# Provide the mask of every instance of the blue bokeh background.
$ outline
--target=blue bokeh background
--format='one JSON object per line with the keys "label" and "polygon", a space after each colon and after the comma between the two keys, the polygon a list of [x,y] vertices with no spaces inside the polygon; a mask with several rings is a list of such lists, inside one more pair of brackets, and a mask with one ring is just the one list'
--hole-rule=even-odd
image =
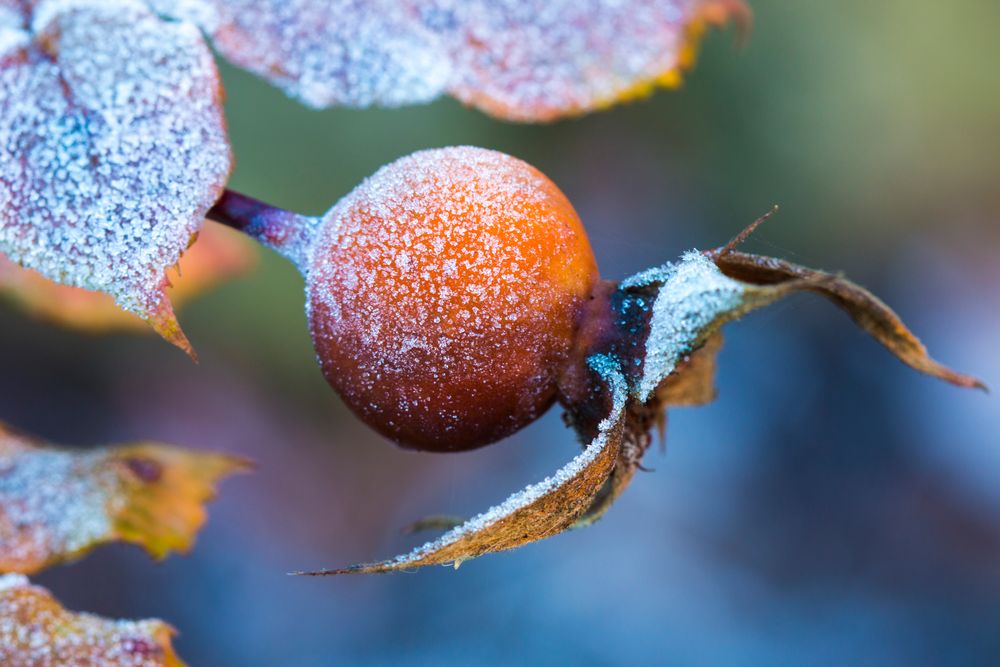
{"label": "blue bokeh background", "polygon": [[[425,514],[472,514],[557,468],[577,451],[556,411],[502,444],[464,455],[406,453],[375,436],[350,415],[320,377],[305,327],[301,279],[281,258],[263,252],[258,270],[184,308],[181,319],[202,360],[197,366],[153,336],[85,336],[29,320],[9,305],[0,305],[0,418],[54,441],[80,446],[148,438],[242,454],[258,461],[257,472],[226,482],[193,554],[154,565],[135,548],[113,546],[37,577],[71,608],[124,617],[160,616],[178,627],[177,651],[193,666],[689,664],[693,665],[996,664],[1000,659],[1000,409],[997,397],[962,391],[913,373],[855,329],[842,313],[812,297],[797,297],[728,327],[714,405],[671,412],[665,456],[653,450],[633,487],[599,525],[505,554],[412,574],[321,579],[289,578],[285,572],[387,557],[414,544],[396,529]],[[448,100],[415,109],[310,112],[248,74],[224,66],[229,124],[238,164],[232,187],[305,214],[321,212],[382,164],[418,148],[468,143],[503,150],[537,165],[563,188],[582,214],[605,277],[618,278],[676,257],[687,248],[717,246],[777,201],[783,211],[751,240],[748,249],[850,274],[892,304],[942,361],[1000,385],[1000,17],[995,0],[755,1],[756,27],[743,50],[732,47],[732,35],[713,33],[684,89],[584,118],[541,127],[500,123]]]}

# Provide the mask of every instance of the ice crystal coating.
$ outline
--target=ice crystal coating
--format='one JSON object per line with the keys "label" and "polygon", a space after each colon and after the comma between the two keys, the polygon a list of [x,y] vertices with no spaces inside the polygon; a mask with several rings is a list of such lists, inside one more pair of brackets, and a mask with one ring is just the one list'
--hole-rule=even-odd
{"label": "ice crystal coating", "polygon": [[0,60],[8,54],[13,53],[27,45],[30,40],[30,36],[26,29],[25,22],[25,16],[20,3],[14,0],[2,0],[0,4]]}
{"label": "ice crystal coating", "polygon": [[628,386],[617,361],[605,355],[596,355],[588,359],[588,364],[606,386],[610,402],[609,412],[599,423],[596,436],[577,456],[551,476],[512,495],[503,502],[476,516],[438,538],[391,560],[339,570],[318,572],[312,574],[333,574],[351,572],[386,572],[442,563],[453,562],[456,567],[466,560],[488,553],[511,549],[562,532],[587,510],[613,469],[621,445],[623,420],[628,399]]}
{"label": "ice crystal coating", "polygon": [[158,11],[199,23],[213,38],[216,47],[227,59],[268,79],[293,96],[314,107],[337,105],[360,107],[373,105],[396,106],[426,102],[440,95],[450,77],[450,64],[438,39],[411,19],[402,3],[395,0],[205,0],[201,3],[184,0],[153,0]]}
{"label": "ice crystal coating", "polygon": [[392,106],[426,102],[446,92],[491,114],[511,120],[543,121],[597,109],[640,94],[657,84],[675,85],[683,68],[689,64],[704,22],[719,23],[748,11],[740,0],[169,0],[149,0],[157,12],[194,22],[212,37],[218,50],[233,63],[257,73],[309,105]]}
{"label": "ice crystal coating", "polygon": [[162,445],[146,445],[75,452],[40,446],[10,432],[0,425],[0,571],[34,572],[49,565],[77,557],[98,544],[114,540],[137,542],[158,558],[174,549],[187,550],[206,516],[201,504],[214,495],[214,483],[222,476],[245,467],[243,462],[217,454],[193,452]]}
{"label": "ice crystal coating", "polygon": [[17,667],[184,667],[171,646],[174,630],[164,622],[157,620],[130,621],[105,619],[89,614],[77,614],[65,610],[46,589],[31,585],[23,575],[10,574],[0,576],[0,665]]}
{"label": "ice crystal coating", "polygon": [[636,389],[639,400],[645,402],[676,367],[679,361],[693,350],[696,344],[703,342],[705,333],[714,323],[738,310],[743,302],[748,286],[724,275],[712,261],[697,251],[689,251],[676,263],[666,265],[658,270],[646,271],[622,282],[623,287],[659,282],[661,287],[653,304],[649,335],[646,342],[642,376]]}
{"label": "ice crystal coating", "polygon": [[455,72],[448,89],[460,100],[500,117],[523,121],[543,121],[605,107],[621,99],[626,99],[658,83],[669,85],[678,83],[680,71],[690,58],[693,27],[700,21],[704,0],[412,0],[425,26],[441,35],[449,49]]}
{"label": "ice crystal coating", "polygon": [[597,269],[584,229],[568,201],[549,179],[521,160],[493,151],[466,146],[418,152],[384,167],[344,198],[328,215],[313,248],[313,261],[307,266],[310,323],[324,373],[352,409],[368,423],[403,445],[431,449],[465,449],[493,442],[534,419],[553,403],[557,378],[570,352],[581,309],[597,280]]}
{"label": "ice crystal coating", "polygon": [[218,80],[212,56],[192,24],[161,21],[139,0],[44,0],[36,4],[30,18],[30,41],[0,60],[0,214],[0,251],[12,260],[62,284],[110,293],[121,307],[150,321],[162,334],[182,346],[186,345],[164,292],[166,269],[175,265],[221,190],[230,168],[230,154],[224,128]]}

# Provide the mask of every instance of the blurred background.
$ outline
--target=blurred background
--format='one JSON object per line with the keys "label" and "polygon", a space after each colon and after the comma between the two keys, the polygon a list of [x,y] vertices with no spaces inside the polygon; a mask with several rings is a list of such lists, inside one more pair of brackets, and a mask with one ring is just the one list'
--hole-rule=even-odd
{"label": "blurred background", "polygon": [[[286,572],[388,557],[419,542],[397,528],[429,513],[471,515],[558,468],[578,450],[556,411],[503,444],[461,455],[408,454],[378,437],[352,417],[322,380],[304,322],[302,281],[289,264],[263,251],[256,271],[185,306],[179,316],[202,360],[198,366],[150,335],[91,336],[52,327],[0,303],[0,418],[53,441],[80,446],[148,438],[255,458],[257,473],[226,481],[193,554],[154,565],[134,547],[105,547],[83,560],[36,577],[71,608],[122,617],[163,617],[178,628],[177,651],[193,666],[459,665],[474,664],[997,664],[1000,651],[1000,399],[935,382],[902,366],[828,303],[799,296],[728,327],[714,405],[671,412],[666,455],[650,451],[649,466],[604,520],[592,528],[465,564],[404,575],[316,579],[287,577]],[[231,187],[302,213],[319,214],[380,166],[418,148],[471,143],[508,152],[538,166],[565,191],[585,221],[604,276],[616,279],[676,257],[684,250],[719,245],[776,202],[782,211],[750,241],[747,249],[846,273],[894,306],[940,360],[1000,387],[1000,5],[995,0],[753,1],[757,25],[744,49],[735,49],[732,33],[712,33],[683,89],[580,119],[544,126],[505,125],[447,99],[417,109],[311,112],[250,75],[223,66],[229,124],[238,164]]]}

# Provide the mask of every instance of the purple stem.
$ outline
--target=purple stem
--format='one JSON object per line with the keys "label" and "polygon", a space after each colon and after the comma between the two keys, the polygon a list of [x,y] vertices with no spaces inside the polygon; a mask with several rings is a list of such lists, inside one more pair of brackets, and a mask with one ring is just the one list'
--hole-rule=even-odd
{"label": "purple stem", "polygon": [[286,257],[298,266],[304,272],[308,261],[308,252],[315,232],[321,219],[302,215],[276,207],[248,196],[227,189],[216,203],[207,213],[207,218],[240,231]]}

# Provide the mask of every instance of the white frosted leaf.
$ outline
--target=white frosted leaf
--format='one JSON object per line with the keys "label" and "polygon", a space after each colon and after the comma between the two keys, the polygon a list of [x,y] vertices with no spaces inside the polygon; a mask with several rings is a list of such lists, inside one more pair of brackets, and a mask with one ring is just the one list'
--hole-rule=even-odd
{"label": "white frosted leaf", "polygon": [[677,85],[681,71],[691,62],[695,43],[705,21],[722,22],[735,13],[746,14],[746,7],[738,0],[412,0],[424,25],[440,34],[448,46],[454,70],[449,91],[460,100],[500,117],[522,121],[543,121],[598,109],[647,91],[655,84]]}
{"label": "white frosted leaf", "polygon": [[[21,21],[27,40],[0,56],[0,218],[0,253],[60,283],[110,293],[121,307],[146,319],[164,336],[182,347],[188,346],[165,294],[166,270],[176,263],[220,194],[232,162],[223,122],[218,78],[212,57],[196,28],[189,24],[163,21],[138,0],[43,0]],[[0,32],[11,23],[12,15],[0,9]]]}
{"label": "white frosted leaf", "polygon": [[610,357],[598,355],[588,359],[591,368],[601,380],[607,393],[608,415],[597,425],[597,435],[581,453],[551,476],[512,495],[503,502],[448,531],[438,539],[427,543],[406,554],[381,562],[309,573],[314,575],[387,572],[412,569],[429,565],[452,563],[456,566],[467,560],[486,554],[512,549],[566,531],[588,510],[615,467],[622,441],[628,395],[627,383],[617,362]]}
{"label": "white frosted leaf", "polygon": [[403,3],[390,0],[165,0],[152,0],[152,5],[162,13],[195,22],[211,35],[219,52],[234,63],[264,77],[307,104],[316,107],[339,105],[359,107],[372,105],[395,106],[427,102],[441,94],[449,78],[450,66],[437,37],[412,20]]}

